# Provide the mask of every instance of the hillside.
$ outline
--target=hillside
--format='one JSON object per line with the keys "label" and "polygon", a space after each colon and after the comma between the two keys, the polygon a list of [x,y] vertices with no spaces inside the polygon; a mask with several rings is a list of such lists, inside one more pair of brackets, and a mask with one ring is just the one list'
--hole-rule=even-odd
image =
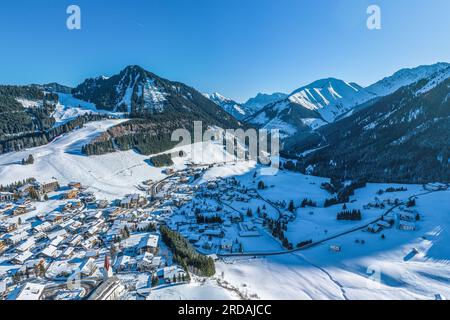
{"label": "hillside", "polygon": [[371,106],[363,109],[337,122],[321,128],[315,132],[305,136],[288,149],[288,153],[302,156],[297,165],[300,170],[322,176],[348,178],[364,177],[370,181],[422,183],[436,181],[450,181],[450,151],[449,147],[450,135],[450,66],[414,84],[403,87],[394,93],[380,99]]}

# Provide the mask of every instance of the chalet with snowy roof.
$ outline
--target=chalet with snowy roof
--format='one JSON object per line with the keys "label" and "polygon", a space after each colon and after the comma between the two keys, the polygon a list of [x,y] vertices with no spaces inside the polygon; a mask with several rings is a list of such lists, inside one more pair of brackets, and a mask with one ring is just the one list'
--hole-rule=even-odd
{"label": "chalet with snowy roof", "polygon": [[138,270],[142,272],[155,270],[155,268],[153,264],[154,255],[148,252],[145,252],[145,253],[137,257],[136,260]]}
{"label": "chalet with snowy roof", "polygon": [[68,232],[64,229],[61,229],[57,230],[47,234],[48,239],[53,240],[58,237],[62,237],[64,239],[68,238],[69,236]]}
{"label": "chalet with snowy roof", "polygon": [[138,194],[129,194],[131,195],[126,195],[120,202],[119,206],[124,209],[129,209],[136,208],[140,205],[141,205],[143,200],[142,200],[140,195]]}
{"label": "chalet with snowy roof", "polygon": [[14,200],[14,194],[9,192],[0,192],[0,202],[10,202]]}
{"label": "chalet with snowy roof", "polygon": [[24,252],[30,250],[31,250],[31,248],[35,246],[35,239],[32,237],[23,242],[18,246],[16,248],[17,251],[20,252]]}
{"label": "chalet with snowy roof", "polygon": [[27,232],[23,231],[24,232],[18,232],[6,234],[6,235],[4,238],[7,244],[12,245],[16,245],[24,240],[26,240],[29,236]]}
{"label": "chalet with snowy roof", "polygon": [[80,192],[78,189],[72,189],[70,190],[65,192],[63,196],[64,199],[73,199],[77,198]]}
{"label": "chalet with snowy roof", "polygon": [[223,250],[231,250],[231,249],[233,246],[233,241],[229,239],[222,239],[221,241],[220,248]]}
{"label": "chalet with snowy roof", "polygon": [[23,205],[20,205],[15,208],[14,207],[13,214],[15,216],[19,216],[24,214],[30,211],[31,211],[27,206]]}
{"label": "chalet with snowy roof", "polygon": [[69,239],[69,243],[70,245],[75,247],[79,245],[83,241],[83,237],[80,235],[74,235],[73,237]]}
{"label": "chalet with snowy roof", "polygon": [[23,197],[24,197],[28,196],[31,192],[36,191],[40,189],[40,187],[39,183],[35,182],[31,182],[24,185],[17,189],[18,193]]}
{"label": "chalet with snowy roof", "polygon": [[16,264],[18,265],[22,265],[29,259],[33,256],[33,253],[29,251],[26,251],[14,257],[11,261]]}
{"label": "chalet with snowy roof", "polygon": [[260,234],[255,225],[251,222],[240,222],[239,225],[239,235],[242,237],[256,237],[260,236]]}
{"label": "chalet with snowy roof", "polygon": [[48,193],[57,191],[60,187],[60,186],[57,180],[54,180],[54,181],[42,183],[40,185],[40,191],[45,194]]}
{"label": "chalet with snowy roof", "polygon": [[64,258],[70,259],[73,255],[74,253],[74,249],[75,251],[74,247],[66,247],[68,248],[63,251],[61,256]]}
{"label": "chalet with snowy roof", "polygon": [[0,222],[0,233],[8,233],[12,232],[17,229],[17,224],[13,223],[4,222]]}
{"label": "chalet with snowy roof", "polygon": [[206,236],[214,237],[223,238],[225,234],[224,231],[219,228],[215,228],[213,229],[206,229],[203,234]]}
{"label": "chalet with snowy roof", "polygon": [[126,289],[121,282],[116,276],[112,276],[106,280],[89,296],[89,300],[108,301],[119,300],[122,295],[126,293]]}
{"label": "chalet with snowy roof", "polygon": [[61,253],[62,252],[58,251],[57,247],[53,246],[54,245],[50,245],[43,250],[41,251],[42,252],[38,255],[41,256],[49,258],[57,258]]}
{"label": "chalet with snowy roof", "polygon": [[98,240],[96,236],[93,236],[81,242],[81,246],[86,250],[88,250],[94,247]]}
{"label": "chalet with snowy roof", "polygon": [[368,225],[367,231],[368,231],[372,233],[378,233],[382,231],[383,229],[383,227],[376,223],[375,223]]}
{"label": "chalet with snowy roof", "polygon": [[68,187],[75,189],[79,189],[78,190],[82,189],[82,185],[81,182],[70,182],[68,185]]}
{"label": "chalet with snowy roof", "polygon": [[2,240],[0,240],[0,254],[4,252],[7,248],[6,243]]}
{"label": "chalet with snowy roof", "polygon": [[52,224],[49,222],[46,221],[41,224],[38,225],[33,228],[36,232],[46,232],[52,228]]}
{"label": "chalet with snowy roof", "polygon": [[82,275],[87,276],[91,276],[97,269],[97,267],[95,263],[95,259],[91,258],[85,260],[80,267],[80,271]]}
{"label": "chalet with snowy roof", "polygon": [[175,278],[177,282],[179,278],[187,275],[185,271],[179,267],[177,266],[170,266],[162,269],[158,272],[158,275],[163,278],[166,283],[172,283]]}
{"label": "chalet with snowy roof", "polygon": [[132,269],[132,257],[128,255],[121,255],[121,256],[117,258],[115,264],[114,263],[114,268],[116,271],[117,272],[128,271]]}
{"label": "chalet with snowy roof", "polygon": [[26,283],[28,284],[25,284],[16,298],[16,300],[27,300],[25,301],[41,300],[44,290],[46,286],[45,284],[30,283]]}
{"label": "chalet with snowy roof", "polygon": [[157,252],[159,237],[158,235],[150,235],[147,237],[143,237],[140,242],[139,245],[139,251],[142,255],[146,252],[154,254]]}
{"label": "chalet with snowy roof", "polygon": [[378,225],[384,228],[390,228],[392,227],[391,223],[388,223],[390,222],[383,220],[381,220],[377,222],[377,226]]}
{"label": "chalet with snowy roof", "polygon": [[401,221],[411,222],[416,221],[416,215],[418,215],[413,213],[413,212],[400,212],[398,216]]}
{"label": "chalet with snowy roof", "polygon": [[6,297],[8,293],[8,281],[6,280],[1,280],[0,283],[0,300],[6,300]]}

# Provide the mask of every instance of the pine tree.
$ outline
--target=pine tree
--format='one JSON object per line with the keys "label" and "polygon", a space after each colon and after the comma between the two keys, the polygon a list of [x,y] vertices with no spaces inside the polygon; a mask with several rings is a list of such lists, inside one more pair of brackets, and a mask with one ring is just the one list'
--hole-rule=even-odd
{"label": "pine tree", "polygon": [[288,207],[288,211],[293,212],[294,212],[295,209],[294,202],[295,201],[291,200]]}

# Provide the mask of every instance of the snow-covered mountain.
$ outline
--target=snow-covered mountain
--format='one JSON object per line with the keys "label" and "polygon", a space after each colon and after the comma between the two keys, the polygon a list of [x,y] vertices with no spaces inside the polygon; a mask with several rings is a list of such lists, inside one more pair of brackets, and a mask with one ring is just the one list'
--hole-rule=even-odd
{"label": "snow-covered mountain", "polygon": [[398,71],[391,76],[385,78],[373,84],[366,88],[366,90],[378,96],[385,96],[390,94],[396,91],[402,87],[409,85],[418,81],[424,79],[428,78],[443,71],[447,70],[450,65],[449,63],[438,63],[431,65],[425,65],[414,68],[408,68],[402,69]]}
{"label": "snow-covered mountain", "polygon": [[363,177],[371,181],[388,181],[418,183],[434,181],[450,181],[450,151],[449,147],[450,135],[450,66],[436,68],[432,75],[397,90],[393,93],[379,99],[371,105],[327,126],[305,135],[289,147],[289,152],[301,156],[300,166],[311,169],[314,175],[351,178]]}
{"label": "snow-covered mountain", "polygon": [[286,98],[274,103],[270,104],[246,120],[251,123],[269,129],[279,128],[283,137],[288,137],[311,130],[315,130],[328,123],[332,123],[341,117],[351,115],[353,111],[369,105],[381,97],[389,95],[403,87],[445,72],[450,65],[446,63],[438,63],[433,65],[420,66],[412,69],[402,69],[391,76],[383,79],[370,86],[365,88],[355,83],[350,83],[339,79],[329,78],[319,80],[296,90]]}
{"label": "snow-covered mountain", "polygon": [[72,91],[74,97],[94,104],[97,109],[119,112],[126,112],[135,118],[145,118],[150,116],[163,115],[167,117],[170,113],[172,119],[181,119],[194,118],[208,125],[221,125],[228,128],[232,128],[238,125],[237,121],[195,89],[184,84],[164,79],[136,65],[127,67],[118,74],[108,77],[99,77],[86,80]]}
{"label": "snow-covered mountain", "polygon": [[335,118],[354,107],[365,101],[372,99],[376,96],[368,92],[358,85],[354,83],[348,83],[342,80],[331,78],[319,80],[296,90],[286,98],[268,105],[247,120],[250,122],[268,129],[280,129],[282,136],[288,137],[303,131],[317,128],[323,125],[334,121]]}
{"label": "snow-covered mountain", "polygon": [[206,97],[214,102],[221,107],[227,112],[239,120],[243,120],[250,117],[254,114],[259,111],[266,106],[271,103],[279,101],[287,97],[287,95],[282,93],[266,94],[259,93],[256,97],[250,99],[245,103],[239,103],[216,92],[212,94],[205,94],[205,98]]}
{"label": "snow-covered mountain", "polygon": [[225,111],[237,119],[242,120],[252,114],[252,110],[244,106],[229,98],[227,98],[219,93],[215,92],[217,93],[203,95],[221,107]]}
{"label": "snow-covered mountain", "polygon": [[138,66],[129,66],[123,70],[117,75],[110,77],[101,76],[96,78],[88,79],[73,90],[74,97],[94,103],[100,109],[132,113],[133,112],[140,112],[159,113],[164,111],[165,104],[167,101],[167,97],[170,93],[164,80],[146,71]]}
{"label": "snow-covered mountain", "polygon": [[266,106],[270,104],[281,100],[286,98],[288,95],[284,93],[280,93],[279,92],[271,94],[258,93],[255,97],[251,98],[246,102],[242,105],[244,106],[251,111],[252,114],[257,112]]}

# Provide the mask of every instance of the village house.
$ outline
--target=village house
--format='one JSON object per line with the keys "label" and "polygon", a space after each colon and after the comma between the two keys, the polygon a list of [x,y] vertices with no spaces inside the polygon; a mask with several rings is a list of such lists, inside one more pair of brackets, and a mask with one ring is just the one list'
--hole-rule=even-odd
{"label": "village house", "polygon": [[118,272],[128,271],[132,269],[132,260],[131,256],[127,255],[120,255],[122,256],[118,257],[114,266],[114,269]]}
{"label": "village house", "polygon": [[8,233],[12,232],[17,229],[17,224],[13,223],[9,223],[3,222],[1,223],[0,224],[0,233]]}
{"label": "village house", "polygon": [[91,276],[97,269],[97,267],[95,263],[95,259],[91,258],[88,259],[83,262],[83,263],[80,267],[80,271],[83,276]]}
{"label": "village house", "polygon": [[35,243],[35,239],[33,237],[26,240],[18,246],[16,248],[17,251],[20,252],[24,252],[30,250],[33,246],[34,248]]}
{"label": "village house", "polygon": [[131,195],[126,195],[120,202],[119,206],[124,209],[128,209],[137,208],[139,204],[140,200],[140,196],[137,194],[133,194]]}
{"label": "village house", "polygon": [[33,229],[37,232],[46,232],[52,228],[52,224],[49,222],[46,221],[41,224],[34,227]]}
{"label": "village house", "polygon": [[378,233],[382,231],[383,227],[376,223],[373,223],[368,226],[367,230],[372,233]]}
{"label": "village house", "polygon": [[44,290],[46,286],[45,284],[30,283],[26,283],[18,295],[16,299],[17,300],[24,300],[28,301],[37,300],[41,300]]}
{"label": "village house", "polygon": [[78,189],[78,190],[82,189],[82,184],[79,182],[70,182],[68,185],[69,188]]}
{"label": "village house", "polygon": [[16,264],[18,265],[22,265],[29,259],[33,256],[33,253],[29,251],[26,251],[14,257],[11,261]]}
{"label": "village house", "polygon": [[115,275],[105,280],[90,296],[88,300],[98,300],[107,301],[118,300],[126,291],[126,289]]}
{"label": "village house", "polygon": [[18,232],[14,233],[11,233],[6,235],[4,238],[7,244],[12,245],[16,245],[22,241],[28,238],[28,236],[29,236],[27,232]]}
{"label": "village house", "polygon": [[14,194],[9,192],[0,192],[0,202],[10,202],[14,200]]}
{"label": "village house", "polygon": [[55,180],[47,183],[42,183],[40,186],[40,191],[45,194],[48,193],[57,191],[60,187],[59,182]]}
{"label": "village house", "polygon": [[239,225],[239,235],[242,237],[256,237],[260,236],[260,234],[255,225],[251,222],[240,222]]}
{"label": "village house", "polygon": [[221,249],[226,250],[231,250],[233,246],[233,241],[229,239],[222,239],[221,242],[221,246],[220,244]]}
{"label": "village house", "polygon": [[13,215],[16,216],[22,215],[28,212],[27,208],[28,207],[24,205],[20,205],[16,207],[13,211]]}
{"label": "village house", "polygon": [[338,245],[331,245],[330,248],[331,251],[334,252],[340,252],[342,251],[342,247]]}
{"label": "village house", "polygon": [[57,247],[53,246],[54,245],[50,245],[43,250],[41,252],[39,255],[40,256],[42,256],[50,258],[57,258],[61,253],[62,252],[58,251]]}
{"label": "village house", "polygon": [[64,199],[73,199],[77,198],[80,192],[78,189],[72,189],[70,190],[65,193],[64,194]]}
{"label": "village house", "polygon": [[224,233],[223,230],[219,229],[206,229],[203,234],[206,236],[222,238],[224,237]]}
{"label": "village house", "polygon": [[142,238],[139,244],[139,252],[140,254],[144,254],[146,252],[154,254],[157,252],[159,237],[160,236],[154,235],[150,235],[147,237]]}
{"label": "village house", "polygon": [[0,300],[6,300],[6,297],[8,293],[8,281],[6,280],[1,280],[0,283]]}
{"label": "village house", "polygon": [[403,221],[410,222],[412,222],[416,220],[416,214],[415,214],[411,212],[401,212],[399,215],[399,219]]}
{"label": "village house", "polygon": [[387,221],[383,220],[381,220],[377,222],[377,226],[378,225],[384,228],[391,228],[392,224]]}
{"label": "village house", "polygon": [[74,252],[74,247],[69,247],[65,250],[64,250],[61,256],[65,258],[69,259],[73,256]]}
{"label": "village house", "polygon": [[151,271],[154,269],[153,261],[154,257],[154,255],[148,252],[143,252],[145,253],[141,255],[136,258],[138,270],[142,272]]}
{"label": "village house", "polygon": [[159,276],[163,278],[166,283],[172,283],[175,278],[178,282],[179,277],[181,277],[186,276],[186,272],[184,270],[177,266],[171,266],[161,269],[158,273]]}
{"label": "village house", "polygon": [[0,240],[0,254],[7,249],[6,243],[2,240]]}
{"label": "village house", "polygon": [[108,201],[104,200],[98,200],[96,204],[97,204],[97,208],[100,209],[104,209],[108,207],[109,203]]}

